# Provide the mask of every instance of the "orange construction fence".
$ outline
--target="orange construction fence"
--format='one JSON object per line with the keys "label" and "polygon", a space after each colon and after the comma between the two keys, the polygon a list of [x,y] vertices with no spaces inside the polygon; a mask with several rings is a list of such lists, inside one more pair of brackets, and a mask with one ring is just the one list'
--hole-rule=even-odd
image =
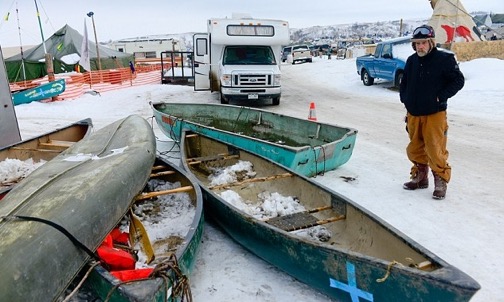
{"label": "orange construction fence", "polygon": [[[56,79],[64,78],[66,87],[64,92],[55,98],[57,100],[65,100],[78,98],[87,91],[95,91],[100,93],[135,86],[150,84],[161,84],[161,64],[150,64],[148,65],[139,65],[135,67],[135,73],[132,73],[129,67],[95,71],[81,73],[75,72],[55,74]],[[43,78],[20,82],[10,83],[11,92],[14,92],[30,88],[36,87],[41,84],[49,82],[47,76]]]}

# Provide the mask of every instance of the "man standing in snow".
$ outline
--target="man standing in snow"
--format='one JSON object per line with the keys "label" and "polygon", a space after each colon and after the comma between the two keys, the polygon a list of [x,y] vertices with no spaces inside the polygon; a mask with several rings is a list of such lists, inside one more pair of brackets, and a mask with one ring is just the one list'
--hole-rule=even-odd
{"label": "man standing in snow", "polygon": [[131,73],[134,74],[135,74],[135,67],[133,62],[131,61],[129,61],[129,65]]}
{"label": "man standing in snow", "polygon": [[437,49],[435,45],[435,34],[433,28],[427,25],[422,25],[414,30],[411,41],[415,53],[408,58],[406,63],[403,77],[400,84],[400,99],[407,109],[407,128],[410,141],[406,149],[408,158],[413,164],[411,171],[411,180],[403,185],[404,189],[411,190],[427,188],[429,167],[433,171],[435,187],[432,198],[439,199],[445,198],[448,183],[451,176],[451,168],[447,161],[449,153],[446,148],[448,127],[446,110],[448,99],[454,96],[464,85],[464,77],[459,68],[453,53]]}

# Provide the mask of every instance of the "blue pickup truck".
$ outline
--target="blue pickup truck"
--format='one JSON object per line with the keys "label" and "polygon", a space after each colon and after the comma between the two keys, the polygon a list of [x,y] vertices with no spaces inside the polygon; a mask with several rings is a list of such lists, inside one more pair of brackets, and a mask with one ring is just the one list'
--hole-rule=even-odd
{"label": "blue pickup truck", "polygon": [[356,60],[357,73],[359,74],[364,85],[369,86],[373,85],[375,78],[393,82],[395,87],[399,86],[403,74],[406,58],[414,52],[411,46],[410,37],[401,37],[377,43],[376,49],[374,54],[367,55],[359,57]]}

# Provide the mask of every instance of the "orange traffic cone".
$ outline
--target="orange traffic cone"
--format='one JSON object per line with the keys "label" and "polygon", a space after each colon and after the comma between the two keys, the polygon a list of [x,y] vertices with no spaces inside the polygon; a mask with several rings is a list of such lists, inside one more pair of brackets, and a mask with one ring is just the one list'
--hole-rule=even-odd
{"label": "orange traffic cone", "polygon": [[315,109],[315,104],[316,103],[312,102],[311,101],[309,111],[308,120],[315,121],[317,121]]}

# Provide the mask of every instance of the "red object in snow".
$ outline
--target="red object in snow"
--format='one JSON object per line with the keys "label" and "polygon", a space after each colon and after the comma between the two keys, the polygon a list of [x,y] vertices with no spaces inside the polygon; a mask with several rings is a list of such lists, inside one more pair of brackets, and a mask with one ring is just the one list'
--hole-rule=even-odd
{"label": "red object in snow", "polygon": [[144,268],[140,269],[132,270],[114,271],[110,272],[112,275],[123,282],[132,281],[134,280],[145,279],[149,277],[153,270],[153,268]]}
{"label": "red object in snow", "polygon": [[97,250],[98,255],[101,260],[105,263],[110,270],[127,270],[135,268],[136,260],[131,254],[123,250],[111,247],[105,245],[101,245]]}

